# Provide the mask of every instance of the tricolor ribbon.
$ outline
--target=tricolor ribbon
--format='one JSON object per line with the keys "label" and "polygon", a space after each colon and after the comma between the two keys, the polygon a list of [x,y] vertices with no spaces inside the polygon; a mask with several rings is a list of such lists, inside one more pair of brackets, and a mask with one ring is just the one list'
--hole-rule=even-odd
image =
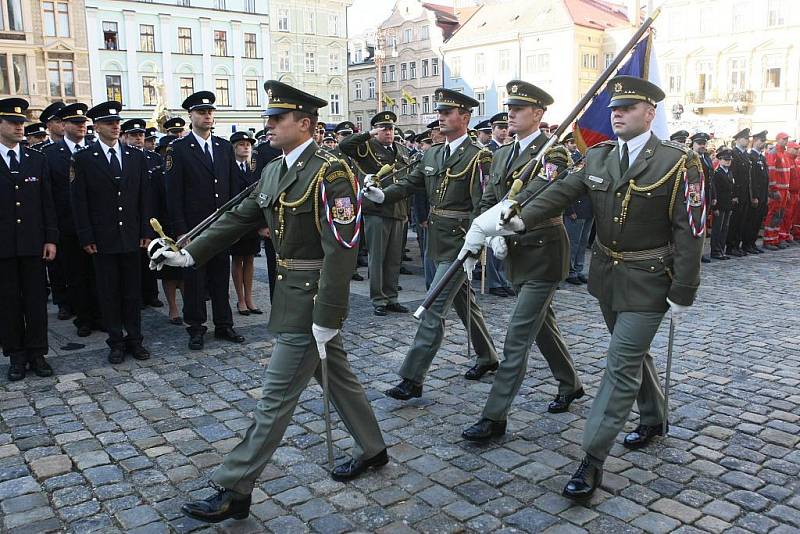
{"label": "tricolor ribbon", "polygon": [[705,200],[705,185],[703,180],[699,181],[700,187],[700,201],[703,208],[699,223],[699,225],[695,224],[694,217],[693,217],[689,187],[688,172],[684,171],[684,178],[685,186],[684,191],[685,201],[689,223],[693,236],[697,238],[703,236],[706,230],[706,226],[707,208]]}
{"label": "tricolor ribbon", "polygon": [[357,181],[355,182],[357,190],[356,193],[356,204],[355,231],[351,241],[345,241],[338,231],[332,217],[332,211],[328,203],[327,195],[325,187],[325,181],[323,178],[320,182],[320,188],[321,198],[326,215],[327,221],[337,242],[344,247],[350,249],[356,246],[360,237],[362,222],[362,192],[360,186]]}

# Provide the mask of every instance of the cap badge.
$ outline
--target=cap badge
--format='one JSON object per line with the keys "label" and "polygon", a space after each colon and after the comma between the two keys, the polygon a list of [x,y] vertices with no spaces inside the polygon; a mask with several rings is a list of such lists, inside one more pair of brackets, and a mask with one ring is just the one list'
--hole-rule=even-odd
{"label": "cap badge", "polygon": [[204,98],[203,100],[202,98],[202,102],[203,104],[207,104],[209,103],[209,99]]}
{"label": "cap badge", "polygon": [[83,114],[83,110],[81,109],[77,109],[76,112],[78,115],[82,115]]}
{"label": "cap badge", "polygon": [[107,110],[109,111],[109,114],[114,115],[117,113],[117,110],[112,108],[112,109]]}
{"label": "cap badge", "polygon": [[614,91],[617,92],[622,92],[623,88],[623,87],[622,83],[618,82],[614,84]]}
{"label": "cap badge", "polygon": [[390,120],[390,116],[389,114],[385,114],[384,116],[385,120]]}
{"label": "cap badge", "polygon": [[518,85],[514,84],[516,85],[512,85],[511,90],[512,93],[516,94],[518,90]]}

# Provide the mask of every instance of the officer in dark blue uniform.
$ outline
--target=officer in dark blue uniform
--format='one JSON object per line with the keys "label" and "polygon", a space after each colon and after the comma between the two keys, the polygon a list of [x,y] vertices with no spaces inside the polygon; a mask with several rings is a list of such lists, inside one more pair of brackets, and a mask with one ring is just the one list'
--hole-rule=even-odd
{"label": "officer in dark blue uniform", "polygon": [[150,353],[142,346],[141,319],[140,315],[141,297],[140,248],[146,248],[153,234],[149,226],[150,213],[147,166],[142,152],[119,142],[121,103],[109,100],[92,108],[86,114],[94,122],[99,141],[73,154],[70,180],[71,201],[78,237],[82,247],[93,259],[102,319],[108,335],[107,343],[110,347],[109,362],[113,364],[121,363],[127,353],[140,360],[149,359]]}
{"label": "officer in dark blue uniform", "polygon": [[147,127],[144,140],[144,150],[149,153],[156,153],[157,139],[157,128],[153,127]]}
{"label": "officer in dark blue uniform", "polygon": [[11,359],[8,375],[9,380],[14,381],[24,379],[27,365],[39,376],[50,376],[54,373],[43,356],[48,353],[45,262],[55,258],[58,235],[55,211],[50,191],[46,158],[39,152],[19,145],[24,138],[25,111],[29,105],[26,100],[18,98],[0,99],[0,303],[0,341],[4,354]]}
{"label": "officer in dark blue uniform", "polygon": [[489,118],[489,123],[491,127],[492,135],[492,139],[486,146],[490,151],[494,152],[502,146],[507,143],[508,137],[508,112],[500,112]]}
{"label": "officer in dark blue uniform", "polygon": [[174,135],[179,138],[184,136],[186,133],[185,128],[186,122],[183,118],[179,117],[172,117],[164,122],[164,126],[163,127],[167,134]]}
{"label": "officer in dark blue uniform", "polygon": [[50,144],[61,140],[64,135],[64,129],[62,120],[57,115],[57,111],[66,105],[61,101],[56,101],[45,108],[40,115],[40,122],[46,125],[48,137],[35,145],[31,145],[31,148],[39,150]]}
{"label": "officer in dark blue uniform", "polygon": [[[72,155],[87,146],[86,134],[87,104],[75,103],[60,108],[55,112],[56,117],[63,122],[64,137],[59,141],[46,145],[42,150],[48,160],[49,176],[58,223],[59,235],[59,253],[54,263],[59,264],[64,273],[66,284],[66,304],[69,308],[68,312],[76,314],[74,322],[79,337],[88,337],[92,331],[101,329],[100,313],[97,301],[93,261],[90,255],[84,251],[78,239],[72,212],[69,188],[70,180],[69,172]],[[60,305],[58,319],[68,319],[64,307]]]}
{"label": "officer in dark blue uniform", "polygon": [[35,145],[47,139],[47,129],[45,123],[37,122],[25,126],[24,130],[24,134],[29,145]]}
{"label": "officer in dark blue uniform", "polygon": [[[238,171],[232,146],[228,141],[210,134],[214,123],[215,94],[202,90],[190,96],[181,104],[189,113],[192,129],[187,135],[176,140],[168,147],[164,165],[168,212],[171,226],[177,237],[184,235],[238,192],[237,179]],[[190,337],[189,346],[191,350],[203,349],[206,329],[207,311],[205,302],[206,290],[210,294],[216,338],[241,343],[245,339],[233,329],[233,319],[229,299],[230,263],[228,252],[224,251],[210,260],[201,268],[186,270],[184,281],[184,317]]]}

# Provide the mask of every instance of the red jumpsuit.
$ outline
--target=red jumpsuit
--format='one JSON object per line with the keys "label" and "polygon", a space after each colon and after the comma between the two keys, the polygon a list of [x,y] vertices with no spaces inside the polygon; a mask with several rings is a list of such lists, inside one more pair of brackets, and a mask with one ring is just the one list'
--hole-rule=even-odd
{"label": "red jumpsuit", "polygon": [[796,157],[787,152],[787,156],[791,167],[790,173],[789,190],[784,216],[779,231],[779,239],[782,241],[788,241],[790,242],[794,240],[792,230],[794,222],[800,208],[800,167],[798,167]]}
{"label": "red jumpsuit", "polygon": [[764,234],[763,241],[765,246],[769,245],[776,246],[782,241],[779,234],[788,200],[791,169],[793,165],[793,159],[786,151],[785,147],[778,145],[766,155],[769,177],[769,187],[768,210],[764,223]]}
{"label": "red jumpsuit", "polygon": [[[795,240],[800,241],[800,203],[796,204],[791,226],[790,233]],[[800,186],[800,156],[795,158],[793,171],[796,178],[790,178],[790,188],[791,189],[792,180],[796,180],[799,188]],[[800,196],[799,192],[797,196]]]}

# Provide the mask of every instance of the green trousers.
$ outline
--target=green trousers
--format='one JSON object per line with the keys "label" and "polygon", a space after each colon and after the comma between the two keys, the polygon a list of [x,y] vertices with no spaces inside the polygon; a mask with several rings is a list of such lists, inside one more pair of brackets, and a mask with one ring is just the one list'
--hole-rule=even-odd
{"label": "green trousers", "polygon": [[[471,289],[467,290],[466,275],[463,270],[459,270],[450,283],[440,294],[429,309],[423,314],[412,346],[406,356],[399,373],[401,377],[422,384],[434,357],[440,347],[444,333],[444,318],[452,305],[466,328],[468,315],[470,318],[469,325],[471,333],[472,345],[477,355],[477,363],[481,365],[491,365],[498,361],[497,354],[480,309],[475,301],[474,295]],[[438,263],[431,287],[436,285],[450,266],[449,262]]]}
{"label": "green trousers", "polygon": [[373,306],[385,305],[397,302],[397,288],[399,284],[399,272],[401,263],[403,243],[402,233],[404,224],[402,220],[371,215],[365,217],[365,235],[367,242],[368,254],[368,271],[370,291],[370,296]]}
{"label": "green trousers", "polygon": [[[278,335],[266,372],[262,399],[258,402],[254,411],[254,420],[248,429],[243,440],[226,455],[221,466],[213,473],[212,480],[221,486],[241,494],[250,494],[257,479],[279,445],[292,416],[300,396],[313,375],[321,384],[320,361],[315,342],[310,334],[284,334]],[[327,345],[328,378],[331,401],[347,429],[354,439],[355,444],[352,455],[355,459],[361,456],[373,457],[386,447],[377,421],[360,383],[351,370],[342,343],[341,336],[337,335]]]}
{"label": "green trousers", "polygon": [[570,394],[580,389],[582,385],[575,369],[574,363],[558,328],[551,303],[558,284],[554,282],[535,280],[525,282],[517,287],[517,301],[509,322],[503,350],[504,358],[500,364],[481,417],[495,421],[504,421],[525,377],[530,346],[535,341],[559,386],[559,394]]}
{"label": "green trousers", "polygon": [[653,360],[648,350],[664,316],[664,312],[616,312],[601,304],[601,310],[611,335],[605,372],[585,425],[583,440],[583,448],[593,463],[600,465],[604,462],[618,434],[623,428],[635,401],[638,405],[641,424],[650,425],[662,424],[665,416],[663,408],[664,396]]}

